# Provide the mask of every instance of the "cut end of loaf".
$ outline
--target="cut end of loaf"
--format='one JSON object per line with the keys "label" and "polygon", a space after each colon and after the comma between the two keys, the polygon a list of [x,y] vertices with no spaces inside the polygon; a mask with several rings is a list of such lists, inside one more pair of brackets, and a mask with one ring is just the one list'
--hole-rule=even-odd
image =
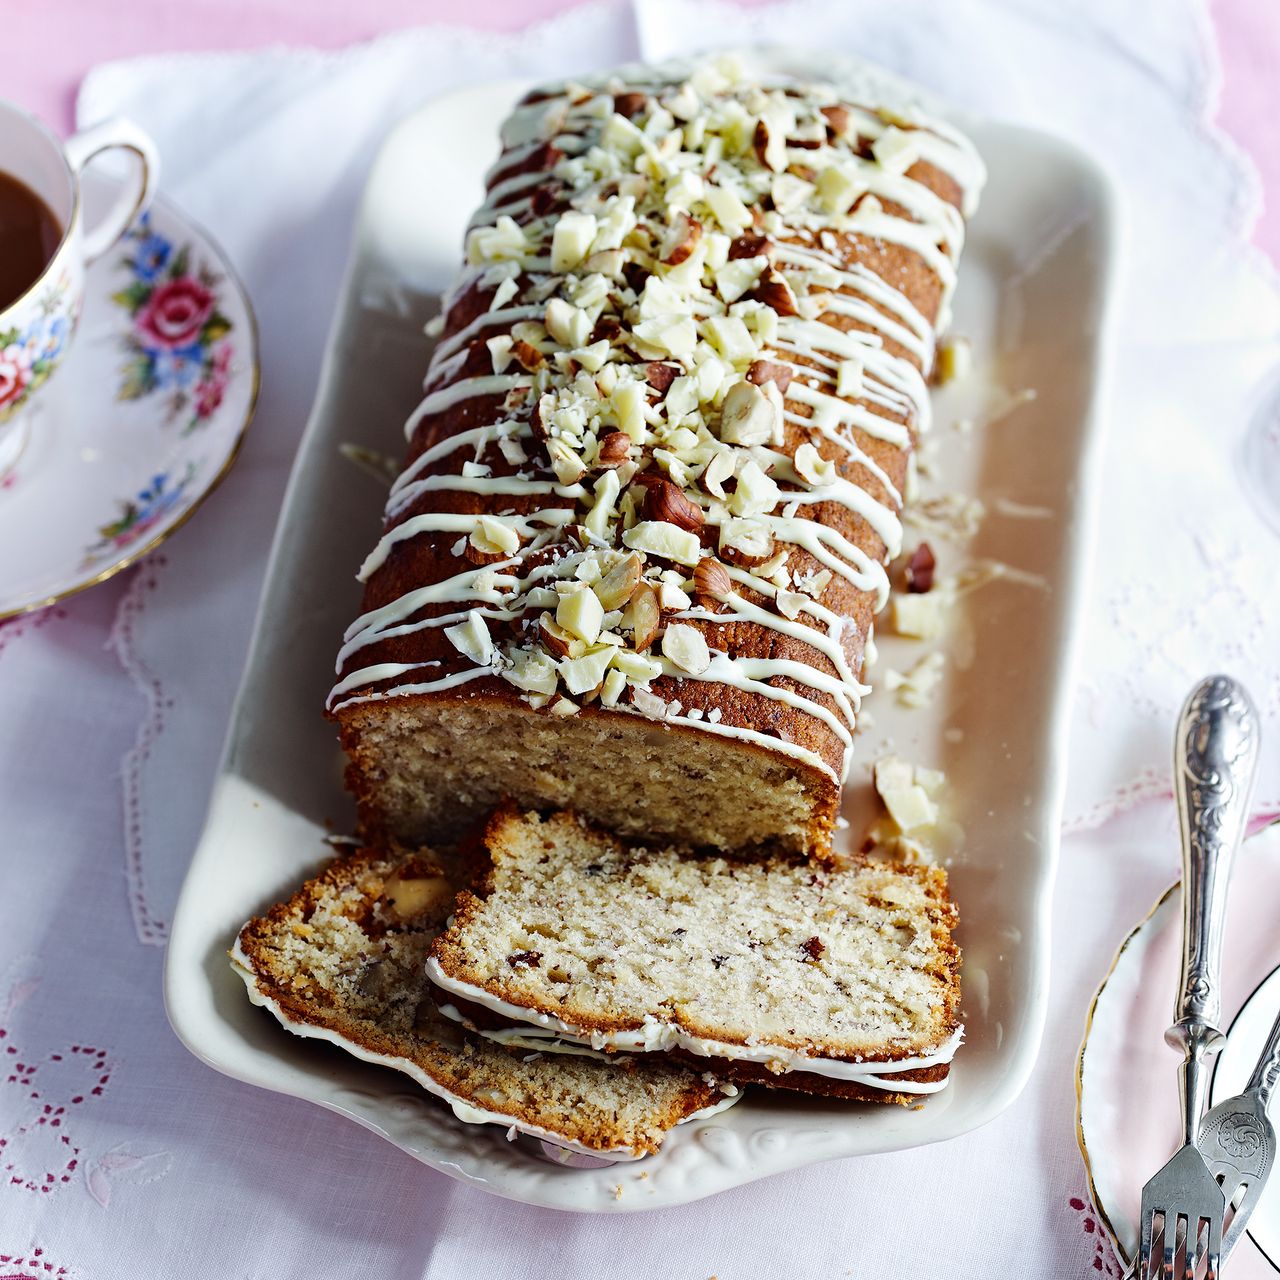
{"label": "cut end of loaf", "polygon": [[357,797],[365,830],[408,842],[458,837],[504,799],[524,809],[572,808],[586,819],[626,837],[675,842],[695,848],[750,849],[766,835],[773,850],[829,858],[838,804],[838,788],[829,778],[784,756],[741,742],[625,714],[589,711],[567,719],[531,714],[526,706],[479,698],[443,705],[428,699],[407,698],[352,707],[340,713],[343,743],[351,761],[347,780]]}

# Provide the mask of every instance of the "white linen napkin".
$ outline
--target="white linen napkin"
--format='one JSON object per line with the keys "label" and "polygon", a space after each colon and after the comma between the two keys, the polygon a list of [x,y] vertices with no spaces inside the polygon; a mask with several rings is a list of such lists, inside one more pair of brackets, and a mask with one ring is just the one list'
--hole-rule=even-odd
{"label": "white linen napkin", "polygon": [[[37,1070],[0,1080],[0,1161],[56,1175],[48,1192],[0,1185],[0,1260],[32,1253],[77,1276],[211,1274],[287,1277],[364,1272],[395,1277],[652,1275],[743,1280],[803,1277],[1021,1274],[1028,1258],[1052,1258],[1055,1275],[1105,1275],[1073,1142],[1070,1072],[1086,996],[1123,928],[1143,911],[1172,867],[1168,808],[1068,841],[1057,907],[1056,983],[1044,1056],[1026,1096],[996,1123],[946,1147],[849,1162],[778,1178],[703,1204],[647,1218],[575,1219],[491,1200],[426,1169],[337,1117],[218,1078],[180,1048],[162,1023],[157,952],[133,941],[160,943],[200,825],[255,609],[265,555],[294,448],[309,408],[360,188],[379,141],[396,118],[443,90],[499,76],[547,76],[718,44],[773,40],[857,52],[915,79],[960,106],[1055,131],[1094,151],[1123,191],[1129,240],[1116,320],[1101,523],[1074,724],[1068,813],[1083,826],[1166,786],[1171,717],[1187,688],[1211,668],[1231,669],[1251,684],[1269,724],[1262,802],[1280,809],[1280,604],[1270,592],[1277,547],[1242,495],[1233,463],[1250,393],[1276,354],[1280,290],[1245,238],[1258,198],[1248,165],[1207,122],[1217,75],[1204,12],[1196,1],[996,0],[809,0],[755,11],[690,0],[617,0],[578,8],[532,31],[508,36],[430,27],[333,54],[291,50],[149,58],[100,66],[81,89],[80,123],[122,111],[153,133],[164,157],[163,189],[222,242],[253,294],[263,335],[263,399],[241,461],[194,522],[133,576],[114,619],[113,648],[136,693],[101,648],[112,592],[95,592],[55,614],[0,631],[1,809],[22,834],[19,891],[0,949],[0,1051]],[[49,1099],[67,1111],[66,1128],[38,1122]]]}

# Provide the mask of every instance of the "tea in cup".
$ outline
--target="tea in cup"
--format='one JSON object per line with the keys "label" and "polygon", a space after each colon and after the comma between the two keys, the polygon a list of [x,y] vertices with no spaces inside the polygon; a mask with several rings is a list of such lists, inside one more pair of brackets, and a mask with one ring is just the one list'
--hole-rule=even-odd
{"label": "tea in cup", "polygon": [[[83,305],[86,267],[112,247],[150,203],[158,173],[158,157],[153,143],[141,129],[125,119],[112,119],[61,141],[46,126],[11,103],[0,101],[0,476],[12,468],[24,448],[31,426],[31,402],[66,357]],[[112,208],[93,227],[85,227],[80,175],[87,162],[110,149],[123,149],[135,162]]]}

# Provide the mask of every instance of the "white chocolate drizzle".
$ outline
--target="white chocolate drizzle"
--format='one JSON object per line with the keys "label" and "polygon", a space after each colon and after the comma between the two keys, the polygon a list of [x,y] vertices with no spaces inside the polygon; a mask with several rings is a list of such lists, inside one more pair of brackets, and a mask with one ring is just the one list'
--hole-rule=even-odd
{"label": "white chocolate drizzle", "polygon": [[[891,1060],[850,1060],[811,1055],[803,1050],[771,1042],[736,1042],[696,1036],[678,1024],[648,1017],[636,1028],[615,1032],[587,1031],[554,1016],[506,1001],[479,986],[449,976],[434,956],[427,959],[427,978],[445,993],[481,1006],[518,1025],[518,1035],[512,1036],[509,1028],[476,1030],[500,1043],[531,1045],[542,1042],[590,1048],[599,1052],[636,1053],[682,1051],[703,1057],[762,1064],[784,1072],[799,1071],[886,1091],[920,1095],[934,1094],[946,1087],[949,1076],[933,1081],[891,1079],[896,1075],[951,1063],[964,1038],[964,1026],[957,1027],[943,1042],[920,1054]],[[463,1020],[456,1006],[440,1006],[444,1015]]]}

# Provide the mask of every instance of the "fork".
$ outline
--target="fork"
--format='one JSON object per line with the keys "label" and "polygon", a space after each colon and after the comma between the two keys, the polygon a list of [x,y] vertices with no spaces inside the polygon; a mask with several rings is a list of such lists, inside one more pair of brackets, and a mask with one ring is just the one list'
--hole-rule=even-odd
{"label": "fork", "polygon": [[1235,1208],[1223,1236],[1221,1258],[1225,1262],[1241,1237],[1275,1162],[1276,1134],[1267,1114],[1270,1098],[1280,1076],[1280,1016],[1278,1012],[1263,1050],[1243,1092],[1218,1104],[1204,1117],[1196,1144],[1223,1191],[1227,1210]]}
{"label": "fork", "polygon": [[1175,740],[1174,773],[1182,846],[1183,962],[1175,1019],[1164,1038],[1184,1055],[1178,1071],[1185,1143],[1143,1189],[1140,1244],[1135,1274],[1142,1280],[1150,1273],[1158,1218],[1162,1225],[1161,1275],[1172,1280],[1177,1254],[1184,1252],[1184,1277],[1190,1278],[1206,1259],[1206,1280],[1217,1280],[1226,1196],[1195,1145],[1207,1090],[1207,1069],[1225,1040],[1217,1025],[1222,1010],[1219,986],[1224,916],[1230,870],[1244,831],[1258,754],[1258,717],[1244,688],[1227,676],[1205,678],[1190,694],[1180,714]]}

